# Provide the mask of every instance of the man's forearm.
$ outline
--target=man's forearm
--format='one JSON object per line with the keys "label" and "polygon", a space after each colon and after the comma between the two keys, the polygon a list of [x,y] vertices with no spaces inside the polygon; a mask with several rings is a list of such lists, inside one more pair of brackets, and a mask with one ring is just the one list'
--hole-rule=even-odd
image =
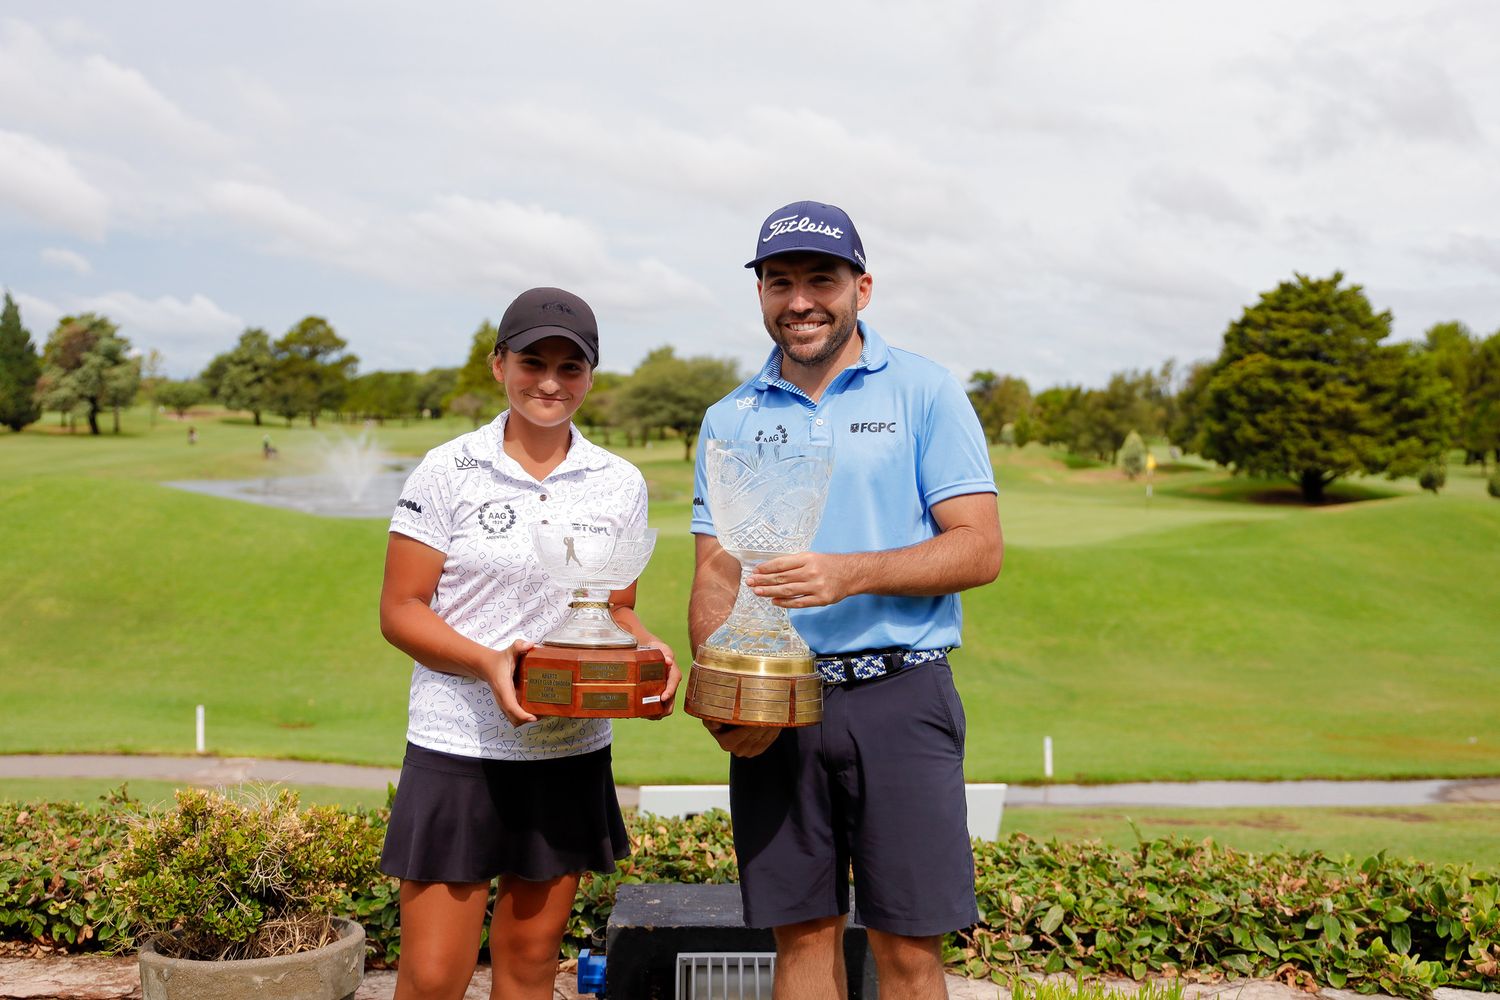
{"label": "man's forearm", "polygon": [[732,609],[737,594],[740,577],[740,567],[738,561],[718,545],[717,540],[700,535],[697,540],[697,562],[691,591],[688,618],[690,642],[694,651],[726,620]]}
{"label": "man's forearm", "polygon": [[917,544],[897,549],[876,552],[847,554],[845,571],[851,581],[851,592],[893,596],[940,596],[991,583],[998,576],[1002,558],[1002,548],[999,539],[975,528],[959,526]]}
{"label": "man's forearm", "polygon": [[695,585],[690,598],[689,613],[689,634],[692,647],[695,651],[728,617],[733,606],[735,594],[716,586],[703,586]]}
{"label": "man's forearm", "polygon": [[931,508],[941,531],[937,536],[906,547],[886,551],[840,554],[805,552],[777,557],[762,563],[748,581],[757,594],[773,600],[778,606],[795,609],[828,606],[854,595],[933,596],[950,594],[991,582],[998,574],[1002,558],[1003,542],[993,495],[979,494],[950,498]]}

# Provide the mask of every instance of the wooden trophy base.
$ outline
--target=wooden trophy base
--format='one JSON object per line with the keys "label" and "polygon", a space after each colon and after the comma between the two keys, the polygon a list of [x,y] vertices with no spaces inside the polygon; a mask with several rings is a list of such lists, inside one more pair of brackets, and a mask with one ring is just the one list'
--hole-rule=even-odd
{"label": "wooden trophy base", "polygon": [[[810,726],[823,720],[822,679],[818,673],[784,673],[771,671],[789,664],[775,664],[768,671],[763,660],[701,649],[687,681],[684,709],[689,715],[738,725],[772,727]],[[730,656],[760,665],[764,672],[745,672],[723,669],[720,664]],[[812,661],[802,661],[809,670]],[[705,660],[713,662],[713,666],[703,665]]]}
{"label": "wooden trophy base", "polygon": [[656,648],[576,648],[541,644],[521,656],[517,692],[521,706],[534,715],[579,718],[661,718],[669,709],[661,700],[667,677],[664,653]]}

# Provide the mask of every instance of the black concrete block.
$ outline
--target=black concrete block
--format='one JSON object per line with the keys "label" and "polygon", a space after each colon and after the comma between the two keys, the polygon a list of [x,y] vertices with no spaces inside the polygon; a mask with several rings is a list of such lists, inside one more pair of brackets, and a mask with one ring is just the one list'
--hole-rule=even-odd
{"label": "black concrete block", "polygon": [[[607,987],[609,1000],[674,1000],[677,954],[687,952],[734,953],[775,952],[774,938],[770,929],[751,929],[744,925],[738,884],[700,885],[667,883],[620,885],[606,931]],[[879,1000],[873,959],[869,957],[866,929],[850,919],[845,931],[844,948],[851,1000]]]}

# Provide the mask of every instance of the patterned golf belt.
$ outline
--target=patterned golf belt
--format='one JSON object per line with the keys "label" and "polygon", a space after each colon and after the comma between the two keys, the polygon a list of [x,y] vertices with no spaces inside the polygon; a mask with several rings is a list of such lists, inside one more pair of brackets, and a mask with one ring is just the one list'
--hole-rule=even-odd
{"label": "patterned golf belt", "polygon": [[952,646],[929,650],[905,650],[901,649],[869,651],[816,658],[815,667],[826,683],[835,685],[856,681],[871,680],[906,668],[946,657]]}

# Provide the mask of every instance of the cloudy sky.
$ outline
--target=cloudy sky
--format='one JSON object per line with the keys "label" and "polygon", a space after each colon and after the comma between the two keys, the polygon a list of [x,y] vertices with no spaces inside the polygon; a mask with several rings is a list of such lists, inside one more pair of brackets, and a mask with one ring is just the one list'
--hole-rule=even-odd
{"label": "cloudy sky", "polygon": [[981,367],[1025,376],[1037,388],[1065,381],[1099,384],[1113,371],[1214,355],[1225,324],[1259,293],[1293,274],[1344,271],[1395,317],[1397,338],[1416,338],[1434,321],[1456,318],[1487,334],[1500,324],[1500,7],[1485,0],[1446,2],[956,2],[597,3],[181,2],[10,0],[0,8],[0,276],[39,342],[64,312],[103,311],[137,346],[162,351],[169,374],[191,375],[251,324],[279,334],[309,313],[327,316],[370,370],[459,364],[475,327],[530,284],[558,284],[585,295],[601,317],[604,368],[627,372],[656,345],[758,365],[768,345],[744,263],[768,211],[804,197],[842,204],[860,226],[876,287],[866,318],[892,342],[928,353],[962,377]]}

